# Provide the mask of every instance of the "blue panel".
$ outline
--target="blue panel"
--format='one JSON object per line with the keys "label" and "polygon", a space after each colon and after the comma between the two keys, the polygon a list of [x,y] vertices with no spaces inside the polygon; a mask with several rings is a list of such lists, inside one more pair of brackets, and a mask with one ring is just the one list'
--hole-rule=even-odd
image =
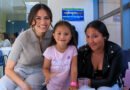
{"label": "blue panel", "polygon": [[93,0],[93,7],[94,19],[95,20],[99,18],[99,2],[98,1],[100,0]]}
{"label": "blue panel", "polygon": [[[126,49],[130,49],[130,38],[129,40],[130,36],[130,8],[128,9],[123,9],[122,16],[122,23],[123,37],[123,48]],[[121,0],[122,4],[122,6],[124,6],[129,3],[130,3],[130,0]]]}
{"label": "blue panel", "polygon": [[76,8],[63,8],[62,11],[62,20],[73,21],[84,21],[84,9]]}
{"label": "blue panel", "polygon": [[11,22],[6,22],[6,33],[7,33],[11,34],[16,32],[20,32],[23,27],[24,30],[28,28],[28,23],[25,22],[27,21],[13,21],[13,23]]}

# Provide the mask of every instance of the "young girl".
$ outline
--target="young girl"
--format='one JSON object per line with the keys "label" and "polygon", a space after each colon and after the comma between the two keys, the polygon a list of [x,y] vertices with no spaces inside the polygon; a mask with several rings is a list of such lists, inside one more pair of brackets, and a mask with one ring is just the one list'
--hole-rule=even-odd
{"label": "young girl", "polygon": [[76,44],[74,40],[75,40],[73,35],[74,35],[73,33],[71,24],[66,21],[60,21],[55,25],[54,29],[53,34],[51,45],[51,46],[47,48],[43,54],[44,56],[44,61],[43,70],[45,77],[45,82],[47,85],[47,90],[68,90],[68,89],[72,90],[76,90],[77,86],[77,53]]}

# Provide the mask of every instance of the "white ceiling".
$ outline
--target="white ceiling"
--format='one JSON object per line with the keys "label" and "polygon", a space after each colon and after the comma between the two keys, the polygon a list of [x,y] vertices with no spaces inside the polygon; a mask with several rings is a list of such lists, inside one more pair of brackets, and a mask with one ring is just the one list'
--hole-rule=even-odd
{"label": "white ceiling", "polygon": [[17,20],[25,20],[26,18],[26,9],[25,2],[39,2],[47,4],[47,0],[0,0],[0,11],[1,9],[3,13],[4,11],[4,15],[6,15],[6,20],[12,20],[10,21]]}

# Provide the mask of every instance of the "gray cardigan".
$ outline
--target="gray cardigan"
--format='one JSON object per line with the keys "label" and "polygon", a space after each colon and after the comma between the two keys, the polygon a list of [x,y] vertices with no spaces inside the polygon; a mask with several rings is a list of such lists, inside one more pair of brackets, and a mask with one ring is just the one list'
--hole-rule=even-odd
{"label": "gray cardigan", "polygon": [[[41,52],[39,41],[36,36],[32,29],[33,28],[29,28],[29,29],[21,33],[17,38],[14,43],[10,54],[8,58],[8,60],[12,60],[16,62],[16,64],[15,68],[19,67],[32,68],[41,68],[43,63],[43,57],[42,53],[44,52]],[[43,37],[42,46],[42,50],[44,51],[48,46],[48,45],[50,42],[52,34],[52,32],[48,30],[46,33],[44,39]]]}

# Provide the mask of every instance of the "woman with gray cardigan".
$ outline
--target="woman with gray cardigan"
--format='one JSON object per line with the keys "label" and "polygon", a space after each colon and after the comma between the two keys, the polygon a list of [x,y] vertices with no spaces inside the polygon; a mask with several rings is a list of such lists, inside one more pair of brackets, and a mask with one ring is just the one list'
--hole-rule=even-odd
{"label": "woman with gray cardigan", "polygon": [[49,30],[52,20],[52,13],[48,6],[47,6],[43,4],[35,4],[37,5],[33,6],[30,12],[28,17],[28,21],[30,25],[30,28],[20,34],[17,38],[14,43],[5,68],[5,74],[0,80],[0,90],[40,90],[44,81],[43,73],[42,72],[42,68],[43,58],[42,54],[46,48],[47,48],[51,38],[52,33]]}

